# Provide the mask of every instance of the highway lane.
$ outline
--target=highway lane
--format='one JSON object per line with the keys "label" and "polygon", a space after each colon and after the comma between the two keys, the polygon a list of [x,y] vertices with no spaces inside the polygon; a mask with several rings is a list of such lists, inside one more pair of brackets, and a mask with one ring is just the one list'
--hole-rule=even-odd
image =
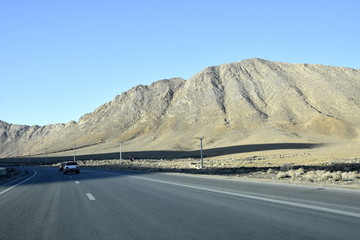
{"label": "highway lane", "polygon": [[[360,215],[360,191],[339,190],[325,188],[257,183],[206,177],[190,176],[173,174],[103,171],[83,169],[81,174],[63,175],[53,168],[32,168],[28,176],[15,182],[0,187],[0,239],[286,239],[359,239]],[[23,181],[23,183],[9,190],[8,189]]]}

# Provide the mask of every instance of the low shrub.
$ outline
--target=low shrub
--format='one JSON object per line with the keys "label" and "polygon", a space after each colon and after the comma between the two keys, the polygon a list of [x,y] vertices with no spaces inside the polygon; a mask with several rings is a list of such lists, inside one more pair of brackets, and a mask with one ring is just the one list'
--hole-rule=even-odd
{"label": "low shrub", "polygon": [[276,175],[276,179],[284,179],[290,177],[287,172],[278,172],[277,177]]}

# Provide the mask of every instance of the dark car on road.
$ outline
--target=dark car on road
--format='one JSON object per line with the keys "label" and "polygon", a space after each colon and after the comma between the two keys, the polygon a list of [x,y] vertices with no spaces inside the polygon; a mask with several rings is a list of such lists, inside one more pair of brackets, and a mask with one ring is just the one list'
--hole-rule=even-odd
{"label": "dark car on road", "polygon": [[76,172],[74,173],[78,174],[80,173],[80,169],[78,164],[76,163],[78,162],[72,161],[71,162],[67,162],[63,163],[60,164],[59,171],[62,171],[64,175],[65,174],[69,172]]}

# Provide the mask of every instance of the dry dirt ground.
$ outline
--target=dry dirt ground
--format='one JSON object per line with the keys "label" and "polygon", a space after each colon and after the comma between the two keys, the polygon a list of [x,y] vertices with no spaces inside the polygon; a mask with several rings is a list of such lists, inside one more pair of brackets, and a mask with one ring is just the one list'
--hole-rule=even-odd
{"label": "dry dirt ground", "polygon": [[328,186],[356,189],[360,189],[360,160],[359,143],[352,144],[339,144],[310,149],[301,149],[275,150],[245,153],[205,158],[203,160],[203,169],[201,169],[201,158],[165,159],[137,159],[107,160],[79,160],[78,163],[84,167],[93,167],[105,169],[114,169],[131,170],[171,172],[212,175],[247,180],[288,183],[295,184],[308,184],[320,186]]}

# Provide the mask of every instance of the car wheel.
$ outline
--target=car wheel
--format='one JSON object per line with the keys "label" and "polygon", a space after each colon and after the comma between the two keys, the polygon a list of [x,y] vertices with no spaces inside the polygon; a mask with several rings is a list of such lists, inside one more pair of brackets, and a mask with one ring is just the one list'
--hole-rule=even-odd
{"label": "car wheel", "polygon": [[63,174],[66,174],[66,171],[63,171]]}

